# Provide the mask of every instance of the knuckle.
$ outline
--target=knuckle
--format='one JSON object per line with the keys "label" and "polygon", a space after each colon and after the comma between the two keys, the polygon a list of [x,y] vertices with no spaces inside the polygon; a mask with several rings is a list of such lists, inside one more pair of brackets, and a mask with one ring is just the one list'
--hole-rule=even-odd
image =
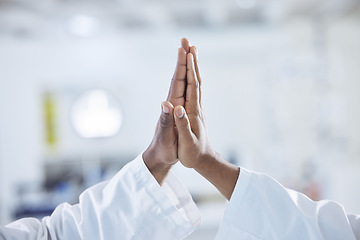
{"label": "knuckle", "polygon": [[187,128],[189,124],[190,123],[186,120],[188,119],[182,118],[179,123],[179,125],[178,123],[179,127],[183,128]]}
{"label": "knuckle", "polygon": [[188,86],[194,87],[195,88],[199,88],[200,84],[198,80],[195,78],[191,81],[188,81]]}
{"label": "knuckle", "polygon": [[201,109],[197,106],[195,106],[193,110],[194,111],[192,111],[188,114],[190,118],[191,117],[197,119],[201,119],[203,115]]}
{"label": "knuckle", "polygon": [[160,128],[167,128],[171,126],[172,124],[172,123],[169,116],[163,113],[164,114],[161,114],[159,121]]}

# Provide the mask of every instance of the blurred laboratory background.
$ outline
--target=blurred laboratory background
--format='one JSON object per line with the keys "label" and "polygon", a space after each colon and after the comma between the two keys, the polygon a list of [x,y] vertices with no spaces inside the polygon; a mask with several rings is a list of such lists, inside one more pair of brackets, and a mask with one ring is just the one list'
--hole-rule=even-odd
{"label": "blurred laboratory background", "polygon": [[[214,149],[232,163],[272,175],[284,185],[303,192],[315,200],[327,198],[341,202],[348,212],[360,213],[360,60],[360,0],[181,0],[36,0],[0,0],[0,224],[4,225],[18,218],[30,216],[39,217],[50,214],[56,205],[65,201],[76,204],[80,192],[91,185],[110,178],[124,165],[145,150],[152,138],[160,112],[160,103],[165,99],[176,62],[176,54],[182,37],[188,37],[193,45],[198,46],[203,85],[203,101],[210,140]],[[191,192],[202,213],[202,225],[189,239],[214,239],[226,202],[216,190],[193,171],[178,165],[173,169]]]}

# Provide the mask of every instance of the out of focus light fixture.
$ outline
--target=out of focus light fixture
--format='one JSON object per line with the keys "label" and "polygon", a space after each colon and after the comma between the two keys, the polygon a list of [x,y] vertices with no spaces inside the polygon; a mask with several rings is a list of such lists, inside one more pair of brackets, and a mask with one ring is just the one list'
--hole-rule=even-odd
{"label": "out of focus light fixture", "polygon": [[246,9],[250,9],[254,7],[255,7],[256,3],[256,0],[236,0],[236,3],[239,8]]}
{"label": "out of focus light fixture", "polygon": [[87,37],[95,35],[99,30],[100,28],[100,24],[97,18],[85,15],[75,15],[69,19],[67,27],[69,32],[74,35],[82,37]]}
{"label": "out of focus light fixture", "polygon": [[74,129],[77,134],[82,137],[87,138],[98,138],[111,137],[117,134],[121,126],[122,122],[122,114],[118,103],[116,100],[116,98],[106,91],[97,89],[87,91],[80,95],[73,105],[71,109],[71,122]]}

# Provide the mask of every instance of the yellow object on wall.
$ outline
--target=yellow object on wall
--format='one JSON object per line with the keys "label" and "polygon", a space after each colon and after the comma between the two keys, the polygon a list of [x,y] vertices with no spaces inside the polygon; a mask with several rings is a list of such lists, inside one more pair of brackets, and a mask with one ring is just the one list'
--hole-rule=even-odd
{"label": "yellow object on wall", "polygon": [[45,142],[47,146],[52,148],[56,145],[57,141],[56,119],[56,104],[55,102],[53,93],[49,92],[45,92],[43,98],[43,108],[44,124]]}

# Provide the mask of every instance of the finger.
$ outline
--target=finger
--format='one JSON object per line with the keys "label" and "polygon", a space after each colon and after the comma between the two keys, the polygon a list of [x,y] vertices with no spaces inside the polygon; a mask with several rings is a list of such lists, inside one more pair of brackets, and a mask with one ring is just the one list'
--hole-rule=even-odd
{"label": "finger", "polygon": [[177,106],[178,105],[184,105],[184,95],[186,84],[186,52],[183,48],[179,48],[178,51],[178,56],[177,63],[173,77],[171,81],[171,83],[167,99],[167,101],[170,101],[173,105]]}
{"label": "finger", "polygon": [[174,109],[173,105],[169,102],[168,101],[164,101],[161,105],[162,111],[159,120],[159,126],[160,130],[169,129],[173,129],[174,125],[174,115],[173,113]]}
{"label": "finger", "polygon": [[188,53],[190,52],[190,43],[188,39],[186,38],[182,38],[181,41],[182,48],[184,48],[187,54]]}
{"label": "finger", "polygon": [[188,114],[192,113],[194,111],[198,111],[199,109],[199,84],[195,71],[194,59],[192,53],[188,53],[187,56],[187,80],[186,99],[186,103],[185,105],[187,113]]}
{"label": "finger", "polygon": [[186,113],[184,108],[182,106],[178,106],[174,108],[175,121],[175,125],[176,123],[179,139],[180,142],[184,141],[188,142],[193,140],[193,135],[190,124],[189,119]]}
{"label": "finger", "polygon": [[172,104],[169,102],[162,102],[161,107],[162,110],[156,127],[154,140],[161,143],[162,144],[169,144],[170,142],[174,142],[174,139],[176,139],[175,130],[174,112],[174,108]]}
{"label": "finger", "polygon": [[190,51],[190,53],[192,53],[194,58],[195,68],[198,79],[200,82],[200,73],[198,65],[198,48],[197,50],[196,46],[191,46]]}
{"label": "finger", "polygon": [[202,82],[200,74],[200,71],[198,63],[198,48],[197,50],[196,46],[192,46],[190,49],[190,53],[192,53],[194,57],[195,72],[196,72],[197,79],[199,83],[199,100],[200,106],[202,102],[201,99],[202,91],[201,93]]}

